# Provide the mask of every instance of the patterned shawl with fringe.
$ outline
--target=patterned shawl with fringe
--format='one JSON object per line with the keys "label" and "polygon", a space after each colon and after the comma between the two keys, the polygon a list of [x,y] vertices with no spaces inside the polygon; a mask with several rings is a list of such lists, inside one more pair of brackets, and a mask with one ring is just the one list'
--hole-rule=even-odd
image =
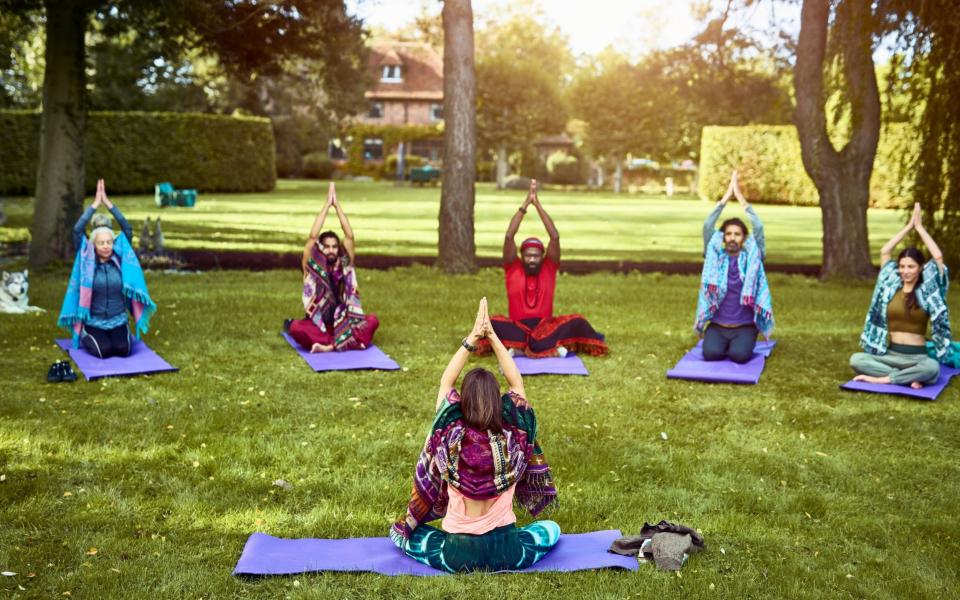
{"label": "patterned shawl with fringe", "polygon": [[480,432],[466,426],[463,420],[459,394],[452,389],[436,415],[416,466],[411,497],[405,518],[394,523],[389,533],[396,543],[406,540],[419,525],[441,518],[446,514],[448,499],[448,486],[453,486],[465,496],[477,500],[494,498],[515,484],[514,503],[536,516],[556,501],[557,493],[549,466],[536,440],[537,424],[534,412],[524,398],[511,392],[503,396],[503,433]]}
{"label": "patterned shawl with fringe", "polygon": [[[364,322],[365,316],[361,306],[355,270],[346,253],[340,257],[332,271],[325,269],[326,259],[322,252],[318,241],[312,248],[305,277],[302,298],[307,317],[323,332],[332,335],[336,349],[353,346],[354,336],[353,327]],[[325,322],[324,317],[332,309],[332,332]]]}
{"label": "patterned shawl with fringe", "polygon": [[[916,298],[921,308],[929,315],[931,326],[931,336],[932,344],[928,353],[943,364],[952,364],[960,360],[954,347],[951,343],[951,330],[948,307],[946,301],[949,282],[949,271],[944,265],[942,273],[935,260],[929,260],[922,269],[922,282],[915,287]],[[890,259],[880,270],[865,321],[859,344],[866,352],[877,355],[886,353],[888,345],[888,326],[887,315],[889,303],[893,297],[904,285],[898,270],[897,261]]]}
{"label": "patterned shawl with fringe", "polygon": [[[76,256],[58,320],[58,326],[72,330],[72,346],[79,349],[79,336],[83,326],[89,319],[93,293],[93,281],[97,258],[94,245],[85,237]],[[140,263],[125,234],[115,236],[112,259],[116,259],[119,263],[122,283],[122,294],[129,303],[129,308],[135,320],[135,335],[137,339],[149,330],[149,321],[158,308],[149,295]]]}
{"label": "patterned shawl with fringe", "polygon": [[[740,305],[753,308],[754,320],[759,332],[765,337],[769,338],[774,326],[772,307],[772,299],[759,246],[751,233],[746,239],[736,259],[743,282],[740,300]],[[699,293],[695,329],[701,334],[718,309],[727,291],[727,280],[730,259],[723,246],[723,231],[716,231],[707,246]]]}

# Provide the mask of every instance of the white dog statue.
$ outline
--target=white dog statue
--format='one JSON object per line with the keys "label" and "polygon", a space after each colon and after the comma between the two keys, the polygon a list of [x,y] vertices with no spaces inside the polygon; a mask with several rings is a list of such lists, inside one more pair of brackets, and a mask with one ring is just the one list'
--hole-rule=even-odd
{"label": "white dog statue", "polygon": [[23,314],[29,312],[46,312],[42,308],[29,305],[28,294],[29,285],[28,278],[28,269],[21,272],[8,273],[4,271],[2,275],[2,285],[0,285],[0,313]]}

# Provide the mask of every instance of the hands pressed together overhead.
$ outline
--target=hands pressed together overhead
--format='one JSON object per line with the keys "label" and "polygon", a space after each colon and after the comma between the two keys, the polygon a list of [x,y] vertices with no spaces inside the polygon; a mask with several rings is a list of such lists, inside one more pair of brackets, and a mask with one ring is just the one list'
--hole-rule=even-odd
{"label": "hands pressed together overhead", "polygon": [[104,179],[98,179],[95,196],[92,206],[96,210],[102,203],[108,210],[113,208],[113,204],[108,198],[105,191],[105,183]]}
{"label": "hands pressed together overhead", "polygon": [[749,204],[739,187],[739,177],[738,170],[734,170],[733,169],[728,187],[720,201],[720,203],[725,205],[731,197],[735,196],[743,209],[747,208]]}
{"label": "hands pressed together overhead", "polygon": [[471,344],[475,342],[494,335],[492,324],[490,320],[487,301],[485,296],[480,301],[476,318],[475,323],[469,337]]}

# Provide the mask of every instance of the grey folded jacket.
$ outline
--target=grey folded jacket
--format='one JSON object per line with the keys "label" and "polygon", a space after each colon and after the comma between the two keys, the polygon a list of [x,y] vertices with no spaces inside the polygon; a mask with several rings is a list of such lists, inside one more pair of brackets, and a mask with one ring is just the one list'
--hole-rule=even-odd
{"label": "grey folded jacket", "polygon": [[659,533],[665,533],[688,534],[691,539],[691,553],[705,548],[705,542],[702,536],[693,529],[684,525],[671,523],[662,519],[658,524],[652,525],[645,523],[641,530],[639,535],[631,536],[624,536],[614,541],[608,551],[618,554],[632,556],[638,555],[643,542]]}

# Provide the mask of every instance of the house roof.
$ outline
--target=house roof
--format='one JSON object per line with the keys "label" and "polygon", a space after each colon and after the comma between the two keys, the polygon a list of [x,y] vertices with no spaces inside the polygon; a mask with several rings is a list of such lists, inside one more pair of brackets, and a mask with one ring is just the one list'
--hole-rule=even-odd
{"label": "house roof", "polygon": [[[442,101],[443,97],[443,62],[439,53],[427,44],[416,42],[376,42],[371,46],[368,68],[375,83],[371,90],[364,92],[367,99],[413,99]],[[401,64],[402,82],[381,82],[382,65],[396,65]]]}

